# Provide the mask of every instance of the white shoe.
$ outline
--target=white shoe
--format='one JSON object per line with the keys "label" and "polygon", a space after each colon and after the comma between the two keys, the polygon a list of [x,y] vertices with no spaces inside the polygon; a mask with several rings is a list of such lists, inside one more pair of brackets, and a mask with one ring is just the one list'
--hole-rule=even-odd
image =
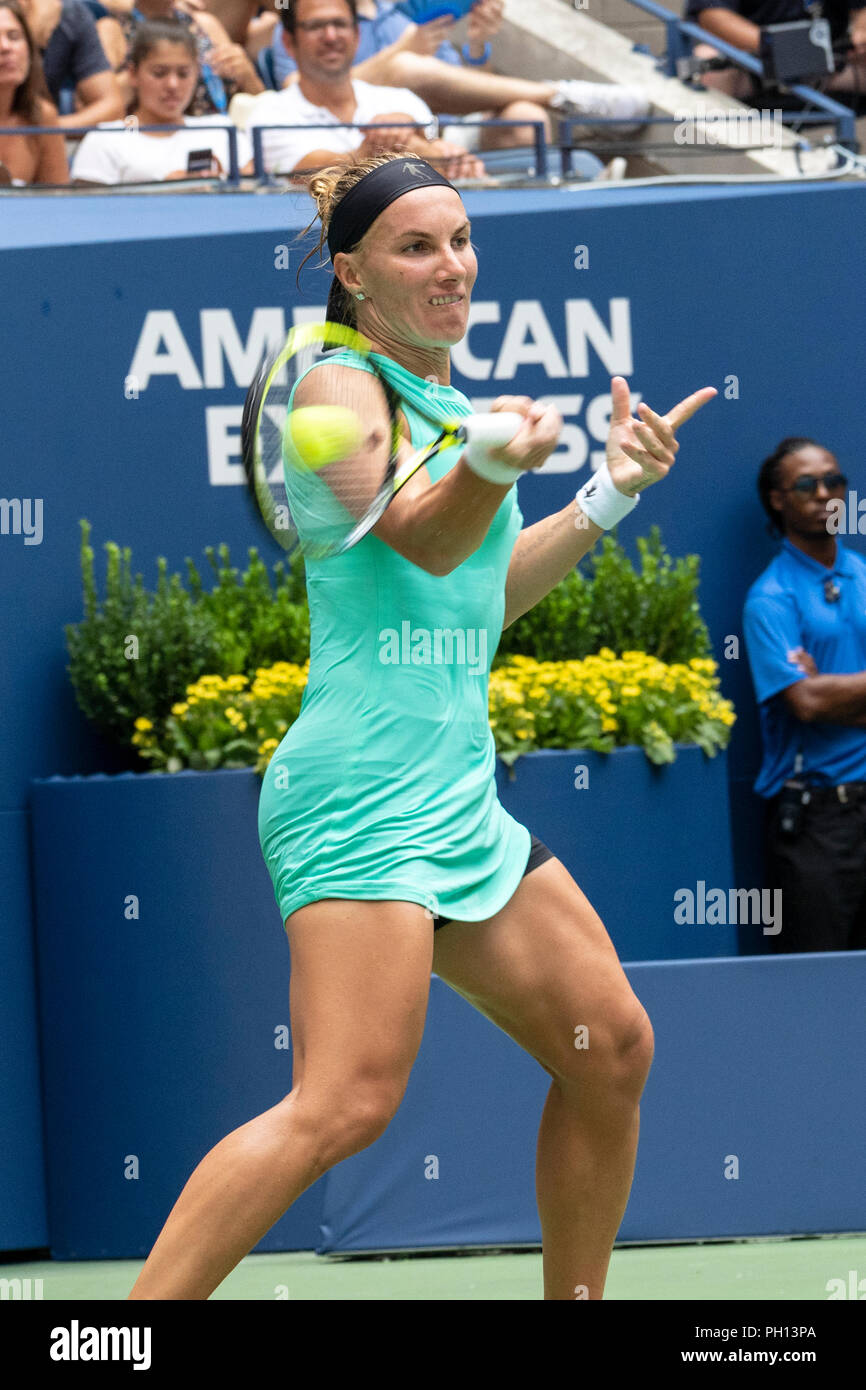
{"label": "white shoe", "polygon": [[[574,79],[562,79],[553,84],[556,90],[550,102],[551,108],[563,117],[596,116],[608,118],[631,118],[648,115],[652,105],[640,88],[604,83],[595,83]],[[611,125],[598,127],[585,127],[576,131],[578,135],[584,132],[588,135],[614,137],[635,134],[644,127],[638,126]]]}

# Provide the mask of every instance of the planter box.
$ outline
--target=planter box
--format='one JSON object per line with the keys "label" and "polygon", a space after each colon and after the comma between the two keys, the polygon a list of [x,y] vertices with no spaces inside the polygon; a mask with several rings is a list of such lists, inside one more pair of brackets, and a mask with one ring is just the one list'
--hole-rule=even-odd
{"label": "planter box", "polygon": [[[55,1258],[136,1257],[147,1253],[189,1173],[220,1137],[280,1100],[291,1088],[288,999],[289,951],[257,839],[258,776],[245,770],[49,779],[32,783],[38,974],[50,1247]],[[500,768],[503,802],[563,858],[603,917],[623,958],[736,954],[734,929],[674,926],[672,892],[698,878],[727,887],[731,883],[724,756],[712,761],[687,748],[671,768],[653,769],[639,750],[611,754],[539,753],[520,760],[513,780]],[[256,1248],[260,1250],[309,1249],[318,1245],[325,1177],[303,1196]],[[576,765],[589,768],[589,790],[574,790]]]}
{"label": "planter box", "polygon": [[[50,1248],[55,1259],[89,1259],[146,1255],[186,1180],[205,1153],[228,1132],[278,1102],[291,1088],[291,1052],[279,1045],[288,1035],[289,950],[257,839],[256,816],[259,781],[252,771],[51,779],[32,784],[38,972]],[[263,1251],[313,1248],[319,1235],[321,1181],[302,1196],[256,1248]]]}
{"label": "planter box", "polygon": [[[730,834],[727,753],[709,759],[695,746],[681,746],[674,764],[654,767],[640,748],[625,748],[606,754],[583,751],[546,750],[518,759],[511,772],[500,764],[497,776],[500,798],[507,811],[528,826],[562,860],[603,921],[622,961],[737,956],[739,934],[734,924],[676,923],[674,894],[685,888],[700,898],[699,884],[728,891],[734,884]],[[747,935],[748,949],[765,950]]]}

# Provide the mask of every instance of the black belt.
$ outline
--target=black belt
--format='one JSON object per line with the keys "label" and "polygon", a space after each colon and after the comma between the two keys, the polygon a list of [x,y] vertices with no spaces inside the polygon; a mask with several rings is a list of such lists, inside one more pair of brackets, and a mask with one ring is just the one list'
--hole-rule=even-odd
{"label": "black belt", "polygon": [[796,780],[786,781],[784,787],[802,791],[801,801],[805,804],[810,802],[820,804],[836,800],[842,804],[866,797],[866,782],[852,782],[835,785],[810,785]]}

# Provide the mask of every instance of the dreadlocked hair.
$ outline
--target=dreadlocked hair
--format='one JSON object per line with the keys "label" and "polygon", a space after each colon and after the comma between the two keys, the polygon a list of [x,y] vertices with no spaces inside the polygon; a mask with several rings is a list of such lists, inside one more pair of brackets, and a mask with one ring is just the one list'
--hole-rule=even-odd
{"label": "dreadlocked hair", "polygon": [[780,485],[780,464],[787,455],[794,453],[807,446],[816,446],[816,442],[810,438],[790,436],[783,439],[774,451],[761,464],[757,484],[760,501],[769,520],[768,531],[776,536],[784,536],[784,531],[779,512],[770,505],[769,496],[771,492],[778,489]]}

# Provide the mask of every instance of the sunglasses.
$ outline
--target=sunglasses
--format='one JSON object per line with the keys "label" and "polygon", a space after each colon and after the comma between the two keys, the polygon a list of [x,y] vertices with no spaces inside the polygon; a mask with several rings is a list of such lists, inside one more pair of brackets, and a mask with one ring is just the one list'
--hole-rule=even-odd
{"label": "sunglasses", "polygon": [[823,484],[829,492],[844,490],[848,483],[847,476],[837,472],[818,476],[804,475],[798,478],[794,484],[787,488],[779,489],[784,492],[796,492],[807,495],[814,495],[819,485]]}

